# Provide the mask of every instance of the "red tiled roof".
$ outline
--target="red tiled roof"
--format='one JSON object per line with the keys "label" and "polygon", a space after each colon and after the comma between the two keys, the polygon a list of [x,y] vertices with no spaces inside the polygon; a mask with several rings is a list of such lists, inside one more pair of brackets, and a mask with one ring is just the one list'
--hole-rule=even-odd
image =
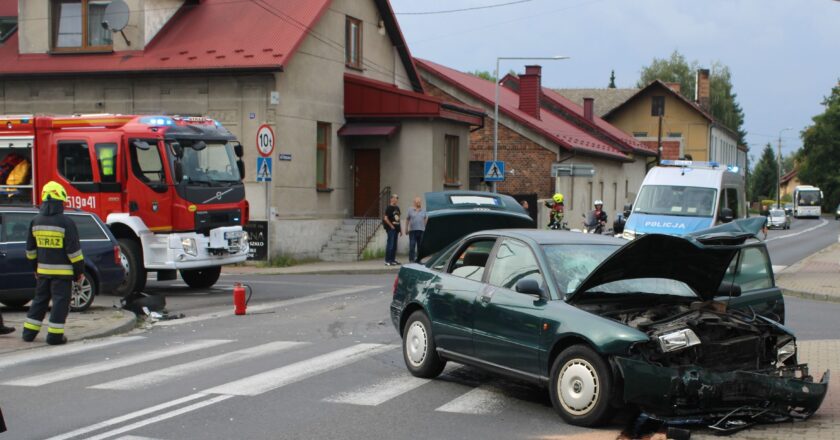
{"label": "red tiled roof", "polygon": [[[88,73],[121,73],[151,71],[195,71],[252,70],[279,71],[283,69],[311,29],[330,5],[330,0],[263,0],[259,1],[204,0],[184,5],[142,51],[124,51],[99,54],[18,54],[18,32],[0,46],[0,76],[43,74],[50,75]],[[422,85],[412,65],[409,52],[387,0],[374,0],[391,38],[404,61],[408,60],[407,71],[415,90],[422,91]],[[343,60],[343,42],[336,44],[320,36]],[[2,0],[3,5],[14,4],[13,16],[17,16],[16,1]]]}
{"label": "red tiled roof", "polygon": [[[624,160],[629,158],[615,147],[605,143],[551,112],[544,109],[541,113],[541,119],[535,118],[519,109],[519,94],[505,87],[499,87],[499,110],[503,113],[553,141],[564,149]],[[477,98],[490,106],[494,105],[495,90],[494,83],[426,60],[416,59],[416,63],[422,68]]]}
{"label": "red tiled roof", "polygon": [[797,169],[793,169],[793,170],[787,173],[780,178],[780,183],[787,183],[798,175],[798,171]]}

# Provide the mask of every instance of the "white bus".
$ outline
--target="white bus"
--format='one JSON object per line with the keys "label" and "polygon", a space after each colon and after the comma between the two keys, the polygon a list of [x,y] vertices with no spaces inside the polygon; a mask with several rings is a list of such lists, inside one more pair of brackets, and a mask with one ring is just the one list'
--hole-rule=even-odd
{"label": "white bus", "polygon": [[806,185],[800,185],[795,188],[793,195],[793,204],[794,202],[793,214],[795,218],[808,217],[819,218],[821,214],[821,206],[823,195],[822,191],[817,187]]}

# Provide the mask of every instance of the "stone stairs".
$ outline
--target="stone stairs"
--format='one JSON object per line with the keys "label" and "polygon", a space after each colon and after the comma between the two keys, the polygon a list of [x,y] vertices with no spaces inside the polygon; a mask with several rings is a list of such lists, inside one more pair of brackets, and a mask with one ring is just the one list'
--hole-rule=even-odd
{"label": "stone stairs", "polygon": [[348,261],[358,261],[357,244],[357,235],[355,229],[360,220],[356,218],[344,219],[339,227],[335,230],[327,243],[322,249],[318,257],[324,261],[331,261],[335,262]]}

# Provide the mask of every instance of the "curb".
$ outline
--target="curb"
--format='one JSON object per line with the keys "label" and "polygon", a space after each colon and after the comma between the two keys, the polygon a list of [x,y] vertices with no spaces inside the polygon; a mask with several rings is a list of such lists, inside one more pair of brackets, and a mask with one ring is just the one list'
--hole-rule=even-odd
{"label": "curb", "polygon": [[134,313],[123,309],[114,309],[122,313],[119,324],[102,329],[101,331],[89,333],[79,340],[85,340],[116,335],[128,332],[134,329],[136,325],[137,317]]}
{"label": "curb", "polygon": [[816,293],[795,291],[779,287],[783,295],[818,301],[836,303],[840,303],[840,297],[835,295],[821,294]]}

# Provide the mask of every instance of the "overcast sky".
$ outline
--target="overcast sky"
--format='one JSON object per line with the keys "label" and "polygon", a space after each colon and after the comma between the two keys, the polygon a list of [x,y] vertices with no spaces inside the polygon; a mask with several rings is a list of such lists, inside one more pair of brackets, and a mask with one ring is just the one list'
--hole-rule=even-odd
{"label": "overcast sky", "polygon": [[[413,54],[461,70],[494,70],[496,56],[539,56],[568,55],[571,60],[543,62],[543,85],[556,88],[607,87],[611,69],[615,69],[617,87],[634,87],[641,69],[653,59],[667,57],[677,48],[689,61],[696,60],[706,67],[717,59],[731,68],[734,90],[745,113],[745,127],[753,156],[758,156],[763,145],[771,140],[775,149],[779,130],[789,127],[795,128],[783,134],[783,154],[800,147],[799,131],[811,123],[811,117],[823,111],[822,101],[840,77],[840,0],[713,0],[690,1],[668,0],[534,0],[502,7],[448,14],[424,15],[404,15],[399,13],[447,10],[506,3],[516,0],[390,0]],[[503,61],[502,73],[512,69],[521,73],[524,64],[517,61]]]}

